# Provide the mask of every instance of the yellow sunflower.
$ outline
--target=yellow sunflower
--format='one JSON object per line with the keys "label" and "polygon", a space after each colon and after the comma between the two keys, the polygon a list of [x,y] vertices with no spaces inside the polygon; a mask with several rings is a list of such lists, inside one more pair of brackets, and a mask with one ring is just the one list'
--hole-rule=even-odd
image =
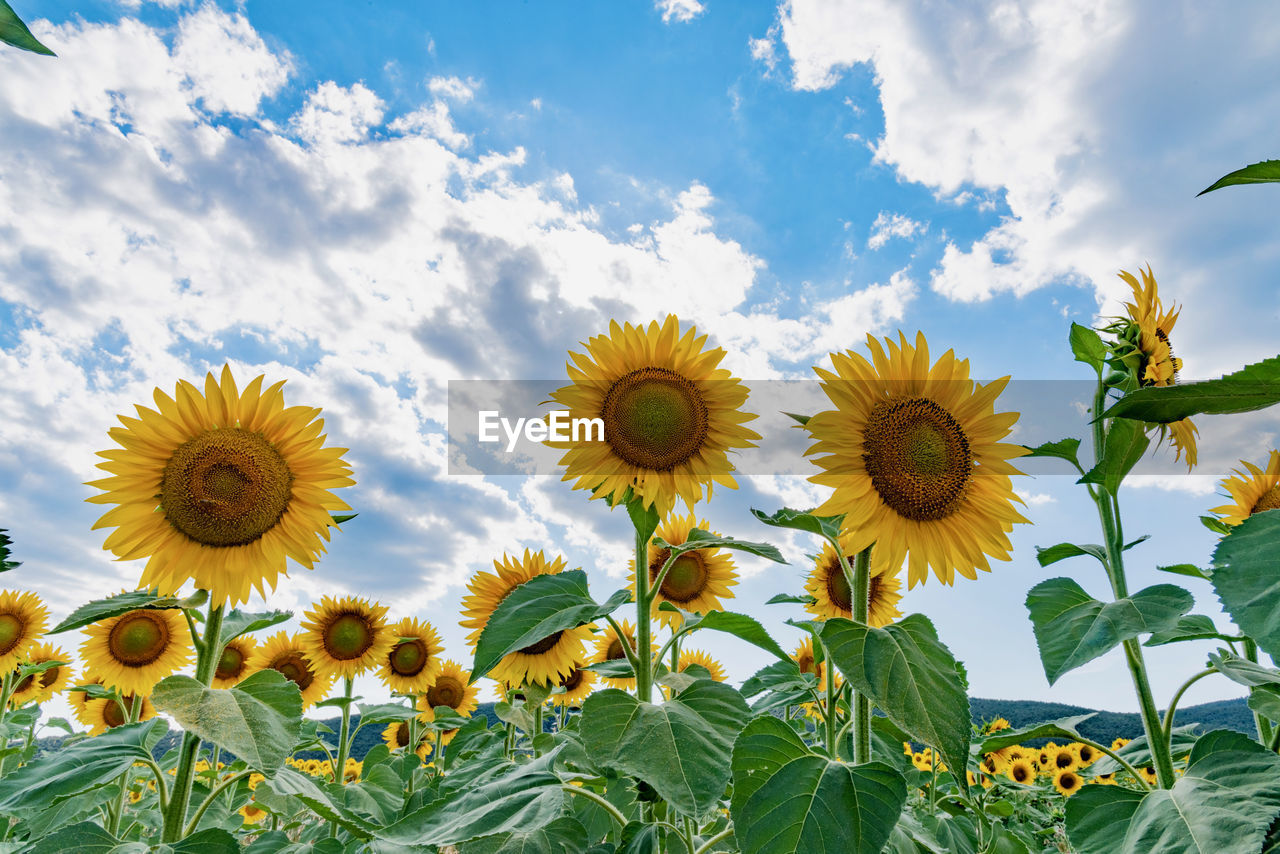
{"label": "yellow sunflower", "polygon": [[324,698],[332,686],[332,679],[317,672],[307,658],[305,647],[297,635],[291,636],[282,631],[272,636],[256,648],[250,660],[250,673],[265,669],[274,669],[299,686],[302,696],[303,708],[308,708]]}
{"label": "yellow sunflower", "polygon": [[1006,769],[1006,773],[1010,780],[1022,784],[1030,785],[1034,784],[1036,776],[1036,772],[1034,767],[1030,760],[1024,758],[1010,762]]}
{"label": "yellow sunflower", "polygon": [[[607,625],[602,633],[594,641],[596,654],[592,659],[592,664],[626,659],[623,643],[634,652],[637,644],[634,626],[630,621],[624,621],[620,624],[623,634],[621,638],[612,625]],[[606,685],[625,690],[635,687],[635,678],[612,678],[606,677],[604,681]]]}
{"label": "yellow sunflower", "polygon": [[1242,469],[1233,470],[1236,476],[1225,479],[1219,484],[1230,496],[1233,502],[1211,510],[1226,524],[1235,526],[1253,514],[1280,508],[1280,451],[1272,450],[1265,470],[1250,462],[1241,460]]}
{"label": "yellow sunflower", "polygon": [[[462,599],[463,627],[472,629],[467,639],[473,650],[487,622],[503,600],[519,585],[538,575],[560,573],[566,565],[563,556],[549,562],[542,552],[531,553],[526,549],[521,559],[504,554],[502,561],[493,561],[497,573],[477,572],[468,583],[469,594]],[[588,625],[557,632],[542,640],[507,655],[486,675],[498,681],[511,684],[556,682],[569,675],[584,655],[584,641],[590,638],[592,630]]]}
{"label": "yellow sunflower", "polygon": [[736,489],[727,452],[753,446],[759,435],[743,425],[757,417],[741,410],[749,390],[727,370],[717,367],[725,355],[724,349],[703,350],[707,336],[698,336],[694,326],[681,335],[678,318],[669,314],[661,325],[653,321],[647,327],[611,322],[608,335],[595,336],[585,343],[586,353],[570,353],[571,363],[566,365],[571,384],[552,393],[551,398],[575,418],[601,419],[604,439],[592,434],[570,442],[547,442],[552,447],[567,450],[559,462],[567,468],[563,479],[615,504],[628,490],[666,517],[678,496],[691,508],[711,492],[714,483]]}
{"label": "yellow sunflower", "polygon": [[[738,583],[734,563],[727,551],[713,548],[685,552],[674,560],[653,599],[652,616],[668,627],[675,628],[682,621],[679,614],[657,609],[661,602],[668,601],[685,611],[703,614],[724,609],[720,599],[735,596],[730,589]],[[706,522],[690,514],[684,517],[672,516],[657,528],[656,537],[677,546],[687,541],[690,531],[697,528],[719,536]],[[656,547],[651,541],[648,547],[649,584],[654,582],[670,555],[670,549]],[[629,583],[634,594],[636,581],[635,564],[633,559],[629,564]]]}
{"label": "yellow sunflower", "polygon": [[714,658],[702,650],[681,650],[678,662],[678,671],[683,672],[691,665],[698,665],[706,669],[710,674],[711,679],[718,682],[726,681],[727,676],[721,664]]}
{"label": "yellow sunflower", "polygon": [[[806,581],[805,590],[816,601],[805,605],[806,610],[820,621],[835,617],[852,618],[852,593],[846,574],[840,567],[837,552],[826,542]],[[897,606],[901,599],[901,581],[897,576],[896,568],[890,569],[873,561],[869,582],[868,609],[868,626],[877,627],[888,625],[903,616]],[[849,551],[856,541],[851,533],[843,533],[841,537],[841,547],[844,552],[851,572],[857,551]]]}
{"label": "yellow sunflower", "polygon": [[[410,742],[409,721],[399,721],[390,723],[384,729],[382,735],[383,741],[391,752],[407,748]],[[423,727],[417,734],[418,738],[418,748],[414,751],[423,762],[434,749],[432,742],[434,733]]]}
{"label": "yellow sunflower", "polygon": [[812,674],[816,677],[819,686],[825,685],[826,667],[825,661],[820,664],[815,664],[815,656],[811,636],[806,635],[801,643],[792,653],[792,657],[801,672]]}
{"label": "yellow sunflower", "polygon": [[[1175,385],[1183,361],[1173,355],[1169,337],[1180,312],[1176,306],[1168,312],[1164,310],[1158,292],[1156,281],[1149,266],[1146,271],[1140,270],[1142,281],[1124,270],[1118,274],[1131,288],[1134,302],[1124,304],[1133,328],[1128,341],[1135,349],[1140,363],[1138,367],[1140,386],[1162,387]],[[1175,459],[1181,458],[1185,452],[1189,471],[1197,462],[1197,428],[1190,419],[1183,419],[1161,426],[1161,436],[1168,434],[1175,449]]]}
{"label": "yellow sunflower", "polygon": [[155,717],[156,711],[149,698],[148,696],[126,695],[119,701],[113,697],[103,697],[87,700],[76,710],[76,714],[81,723],[88,727],[91,735],[96,736],[128,722],[122,703],[126,706],[141,702],[141,706],[137,713],[137,721],[145,721]]}
{"label": "yellow sunflower", "polygon": [[386,623],[387,607],[361,598],[348,596],[339,598],[325,596],[305,614],[298,637],[315,671],[323,677],[333,678],[342,677],[350,678],[381,664],[395,643],[396,637]]}
{"label": "yellow sunflower", "polygon": [[1079,763],[1078,767],[1082,768],[1090,765],[1100,758],[1102,754],[1090,745],[1081,743],[1073,745]]}
{"label": "yellow sunflower", "polygon": [[302,406],[285,408],[281,381],[263,391],[261,375],[239,393],[229,367],[223,366],[220,383],[211,373],[206,376],[204,393],[187,381],[178,382],[173,398],[156,389],[154,395],[158,411],[136,405],[138,417],[118,416],[123,425],[108,432],[121,447],[98,453],[105,461],[97,465],[111,476],[87,484],[104,491],[89,502],[114,505],[92,527],[115,527],[103,546],[121,559],[148,558],[140,584],[173,595],[188,580],[209,591],[213,604],[246,602],[255,588],[264,597],[286,570],[286,557],[310,569],[323,550],[333,523],[331,513],[351,509],[329,490],[354,484],[342,448],[325,447],[320,410]]}
{"label": "yellow sunflower", "polygon": [[257,824],[269,817],[269,813],[265,810],[256,805],[255,801],[251,800],[240,808],[239,813],[243,820],[243,826],[252,826]]}
{"label": "yellow sunflower", "polygon": [[193,654],[189,628],[179,609],[137,609],[94,623],[85,629],[86,639],[80,650],[85,667],[103,679],[104,683],[125,693],[148,694],[157,682],[188,664]]}
{"label": "yellow sunflower", "polygon": [[241,635],[227,642],[217,664],[213,678],[212,686],[221,689],[232,688],[250,673],[250,661],[257,646],[256,640],[250,635]]}
{"label": "yellow sunflower", "polygon": [[34,593],[27,591],[3,591],[0,595],[0,673],[10,672],[28,652],[37,639],[44,633],[49,615],[40,598]]}
{"label": "yellow sunflower", "polygon": [[823,471],[809,479],[836,490],[814,513],[821,515],[842,515],[850,534],[849,556],[875,543],[872,561],[875,574],[893,574],[908,559],[908,588],[925,581],[930,568],[944,584],[952,584],[956,572],[973,580],[978,570],[990,571],[988,559],[1010,560],[1009,534],[1014,523],[1027,522],[1012,505],[1020,500],[1013,492],[1010,475],[1021,473],[1007,461],[1028,452],[1020,446],[1001,442],[1018,418],[1018,413],[995,413],[994,403],[1009,377],[981,385],[969,379],[969,364],[948,351],[931,365],[925,336],[918,332],[914,346],[900,332],[898,342],[886,338],[887,349],[868,335],[871,362],[852,351],[831,354],[835,373],[816,367],[823,389],[836,408],[815,414],[806,425],[816,442],[806,451]]}
{"label": "yellow sunflower", "polygon": [[391,632],[396,641],[379,665],[378,674],[382,681],[394,692],[410,695],[423,691],[438,675],[442,666],[440,656],[443,651],[441,639],[432,625],[412,618],[404,618],[392,627]]}
{"label": "yellow sunflower", "polygon": [[469,684],[470,673],[453,660],[445,660],[439,673],[425,692],[418,697],[417,708],[422,713],[418,718],[425,722],[434,721],[434,707],[449,707],[463,717],[469,717],[478,707],[479,686]]}
{"label": "yellow sunflower", "polygon": [[564,693],[552,693],[549,698],[553,705],[565,707],[580,707],[586,698],[594,689],[597,678],[596,674],[592,671],[584,669],[585,662],[579,662],[568,676],[561,679],[558,684],[565,689]]}
{"label": "yellow sunflower", "polygon": [[1083,784],[1082,778],[1072,770],[1063,770],[1054,775],[1054,787],[1058,792],[1064,796],[1069,797],[1079,790]]}
{"label": "yellow sunflower", "polygon": [[1081,765],[1079,757],[1070,745],[1064,745],[1049,752],[1049,761],[1048,770],[1052,773],[1074,770]]}
{"label": "yellow sunflower", "polygon": [[71,680],[70,658],[62,649],[48,643],[41,643],[31,648],[23,658],[20,664],[39,664],[56,661],[65,663],[35,674],[29,675],[17,681],[13,687],[10,702],[12,706],[16,708],[29,702],[42,703],[63,690]]}

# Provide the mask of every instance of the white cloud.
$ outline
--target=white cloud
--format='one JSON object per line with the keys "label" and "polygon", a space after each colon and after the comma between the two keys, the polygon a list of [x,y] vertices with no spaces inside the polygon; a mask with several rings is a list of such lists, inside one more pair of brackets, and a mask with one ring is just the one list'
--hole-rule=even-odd
{"label": "white cloud", "polygon": [[439,76],[429,79],[427,86],[432,95],[442,98],[446,98],[463,103],[473,100],[479,84],[476,80],[469,78],[465,80],[455,76]]}
{"label": "white cloud", "polygon": [[684,23],[694,19],[705,11],[705,7],[700,0],[655,0],[655,8],[661,12],[663,23],[669,23],[673,21]]}
{"label": "white cloud", "polygon": [[370,129],[382,121],[385,105],[375,93],[359,82],[349,87],[342,87],[331,81],[326,81],[311,92],[300,113],[293,118],[292,126],[304,141],[317,145],[336,143],[350,143],[366,138]]}
{"label": "white cloud", "polygon": [[903,214],[880,211],[873,223],[867,243],[867,247],[873,250],[881,249],[891,238],[899,238],[908,239],[918,234],[922,234],[927,231],[928,225],[910,218]]}
{"label": "white cloud", "polygon": [[206,109],[240,115],[249,115],[256,111],[261,101],[275,94],[286,82],[292,70],[292,63],[288,56],[277,56],[270,51],[242,14],[229,15],[210,4],[181,20],[173,53],[174,64],[186,74],[192,95],[201,100]]}

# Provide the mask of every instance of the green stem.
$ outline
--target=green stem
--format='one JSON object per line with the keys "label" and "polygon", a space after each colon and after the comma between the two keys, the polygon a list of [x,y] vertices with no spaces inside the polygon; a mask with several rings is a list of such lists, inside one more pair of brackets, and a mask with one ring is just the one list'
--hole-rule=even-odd
{"label": "green stem", "polygon": [[824,708],[824,720],[826,735],[826,748],[829,755],[833,760],[837,758],[836,746],[837,742],[837,712],[835,678],[835,669],[824,646],[823,648],[824,660],[826,664],[825,682],[826,694]]}
{"label": "green stem", "polygon": [[[15,672],[11,671],[5,675],[0,683],[0,724],[8,715],[8,706],[13,692]],[[4,774],[8,756],[0,756],[0,778]],[[8,748],[8,740],[6,737],[0,747]]]}
{"label": "green stem", "polygon": [[686,816],[683,822],[684,829],[683,838],[686,846],[690,854],[694,854],[695,850],[695,835],[692,820]]}
{"label": "green stem", "polygon": [[585,798],[592,801],[601,807],[608,813],[619,828],[625,828],[628,822],[626,817],[608,800],[591,790],[566,783],[561,786],[565,792]]}
{"label": "green stem", "polygon": [[652,645],[650,615],[653,595],[649,585],[648,558],[648,540],[637,527],[635,535],[635,566],[637,618],[637,645],[635,666],[637,687],[637,698],[642,702],[647,703],[651,701],[652,691]]}
{"label": "green stem", "polygon": [[[841,557],[841,564],[844,568],[850,585],[852,604],[852,617],[854,621],[866,625],[869,619],[870,563],[872,546],[868,546],[856,555],[852,574],[849,578],[848,561]],[[871,761],[871,743],[870,736],[871,706],[869,698],[861,692],[855,690],[852,697],[853,743],[853,760],[855,764],[863,764]]]}
{"label": "green stem", "polygon": [[693,853],[696,854],[708,854],[716,844],[732,835],[733,831],[732,825],[709,838]]}
{"label": "green stem", "polygon": [[[1255,711],[1253,715],[1260,742],[1265,745],[1269,745],[1273,739],[1272,725],[1269,719]],[[1246,658],[1253,663],[1258,663],[1258,649],[1254,640],[1246,636],[1243,640],[1244,653]]]}
{"label": "green stem", "polygon": [[[119,779],[120,789],[113,808],[110,813],[110,820],[106,829],[113,836],[118,835],[120,826],[126,807],[129,786],[130,772],[126,771]],[[137,721],[141,707],[141,702],[135,697],[126,707],[123,700],[119,700],[124,711],[126,723],[132,723]]]}
{"label": "green stem", "polygon": [[534,729],[529,735],[530,739],[531,747],[535,756],[538,755],[538,750],[534,742],[537,736],[543,732],[544,722],[544,703],[539,703],[533,711]]}
{"label": "green stem", "polygon": [[[345,701],[342,706],[340,731],[338,742],[338,754],[333,764],[333,782],[339,786],[345,786],[345,766],[350,744],[350,713],[351,699],[353,695],[353,678],[347,675],[344,679],[344,695]],[[335,821],[330,823],[329,834],[330,838],[336,838],[339,824]]]}
{"label": "green stem", "polygon": [[1201,679],[1218,672],[1216,667],[1210,667],[1195,674],[1189,678],[1178,688],[1165,712],[1162,726],[1165,742],[1170,745],[1170,751],[1172,750],[1171,743],[1175,712],[1182,697],[1191,686]]}
{"label": "green stem", "polygon": [[193,833],[204,814],[217,797],[240,780],[249,776],[253,772],[246,770],[230,777],[213,788],[198,808],[185,829],[184,836],[188,836]]}
{"label": "green stem", "polygon": [[[171,798],[164,816],[162,841],[166,843],[176,842],[181,839],[190,800],[195,761],[201,742],[199,737],[189,731],[184,733]],[[222,651],[221,632],[225,608],[221,604],[215,607],[211,604],[206,621],[205,631],[197,658],[196,679],[202,686],[210,686]]]}

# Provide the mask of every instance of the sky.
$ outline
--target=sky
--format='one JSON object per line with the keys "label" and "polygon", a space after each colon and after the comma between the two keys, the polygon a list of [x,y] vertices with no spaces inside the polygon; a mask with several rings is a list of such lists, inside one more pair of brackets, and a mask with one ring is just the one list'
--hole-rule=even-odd
{"label": "sky", "polygon": [[[469,659],[456,613],[467,579],[506,553],[543,549],[586,569],[599,599],[625,583],[630,533],[625,516],[570,490],[555,474],[486,476],[450,473],[446,432],[450,380],[563,380],[567,352],[615,320],[646,323],[674,312],[726,350],[724,364],[749,385],[809,378],[833,350],[865,350],[865,336],[925,331],[936,355],[953,348],[982,380],[1004,376],[1072,399],[1090,370],[1070,360],[1067,328],[1116,314],[1125,289],[1116,272],[1151,264],[1165,297],[1184,306],[1172,339],[1186,380],[1216,376],[1280,352],[1280,233],[1273,187],[1240,187],[1194,197],[1222,174],[1277,153],[1280,22],[1262,2],[1232,4],[1230,17],[1208,4],[1099,0],[939,3],[852,0],[487,3],[24,0],[13,5],[57,59],[0,48],[0,520],[24,565],[3,580],[44,597],[57,620],[83,601],[136,586],[141,564],[112,562],[86,497],[115,415],[227,362],[239,378],[287,379],[287,402],[322,407],[330,443],[346,447],[358,484],[343,496],[357,511],[313,572],[296,566],[265,604],[300,612],[325,593],[369,596],[438,627],[453,659]],[[1067,573],[1099,597],[1107,590],[1100,568],[1081,561],[1039,568],[1034,546],[1099,539],[1093,509],[1073,479],[1043,467],[1014,483],[1034,524],[1015,529],[1013,560],[949,588],[932,580],[906,593],[902,612],[924,612],[966,668],[974,697],[1051,700],[1121,711],[1137,707],[1118,651],[1047,685],[1022,601],[1037,581]],[[1189,477],[1170,462],[1121,491],[1127,534],[1155,536],[1129,554],[1130,589],[1169,580],[1156,565],[1207,561],[1215,538],[1195,521],[1218,501],[1215,482],[1239,459],[1261,460],[1278,441],[1275,414],[1201,420],[1202,465]],[[759,525],[748,510],[814,505],[824,497],[796,465],[786,475],[753,470],[698,511],[719,532],[775,542],[791,565],[740,556],[736,609],[758,616],[788,648],[799,641],[799,607],[763,605],[776,592],[800,593],[814,543]],[[1155,692],[1162,704],[1213,647],[1202,642],[1148,650]],[[698,638],[740,681],[767,660],[734,638]],[[1027,416],[1015,442],[1085,435],[1085,421]],[[1241,695],[1238,685],[1199,681],[1184,703]],[[1227,624],[1207,583],[1187,581],[1202,612]],[[369,678],[358,694],[386,696]]]}

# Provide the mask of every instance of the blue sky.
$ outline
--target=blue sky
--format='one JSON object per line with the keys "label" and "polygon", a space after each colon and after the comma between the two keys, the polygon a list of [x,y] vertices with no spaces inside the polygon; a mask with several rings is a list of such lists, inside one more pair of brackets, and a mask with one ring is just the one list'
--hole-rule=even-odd
{"label": "blue sky", "polygon": [[[326,592],[371,595],[438,625],[456,658],[466,658],[455,610],[466,579],[504,551],[544,548],[587,568],[601,597],[623,582],[626,520],[547,477],[449,477],[444,460],[445,385],[451,379],[558,379],[567,350],[616,319],[645,322],[673,311],[713,336],[736,374],[749,382],[808,376],[832,349],[861,348],[864,335],[924,329],[934,347],[971,358],[974,376],[1040,380],[1083,378],[1064,345],[1068,326],[1117,311],[1118,271],[1152,263],[1166,297],[1186,306],[1173,340],[1189,378],[1215,375],[1280,351],[1276,197],[1264,186],[1193,196],[1223,173],[1276,153],[1280,25],[1262,14],[1246,32],[1200,8],[1117,0],[937,6],[871,0],[520,4],[328,3],[28,2],[16,6],[58,59],[0,50],[0,408],[0,524],[12,530],[23,566],[8,582],[40,591],[59,617],[82,600],[135,584],[139,567],[109,562],[84,497],[114,412],[229,360],[239,375],[289,378],[290,401],[324,406],[332,442],[349,446],[359,483],[348,500],[360,510],[315,572],[295,571],[270,604],[298,609]],[[1120,710],[1135,707],[1119,655],[1046,685],[1022,603],[1027,588],[1062,569],[1100,595],[1102,578],[1088,565],[1038,568],[1033,545],[1097,539],[1091,508],[1067,477],[1041,476],[1018,484],[1034,523],[1015,532],[1015,559],[976,581],[913,589],[902,606],[929,614],[968,669],[976,696],[1062,700]],[[1131,587],[1158,582],[1154,565],[1205,559],[1214,541],[1193,520],[1214,504],[1214,480],[1240,457],[1259,460],[1277,441],[1274,417],[1203,422],[1201,477],[1162,476],[1125,491],[1129,531],[1163,537],[1133,552]],[[746,511],[819,500],[802,478],[751,477],[704,508],[714,528],[742,537],[768,537]],[[792,568],[743,559],[739,603],[792,643],[791,610],[761,605],[772,593],[798,590],[810,542],[780,538]],[[1165,698],[1208,650],[1197,645],[1151,652],[1157,694]],[[758,663],[730,641],[707,641],[740,680]],[[1234,684],[1203,680],[1189,701],[1237,695]],[[1219,614],[1208,586],[1195,590],[1200,613]]]}

